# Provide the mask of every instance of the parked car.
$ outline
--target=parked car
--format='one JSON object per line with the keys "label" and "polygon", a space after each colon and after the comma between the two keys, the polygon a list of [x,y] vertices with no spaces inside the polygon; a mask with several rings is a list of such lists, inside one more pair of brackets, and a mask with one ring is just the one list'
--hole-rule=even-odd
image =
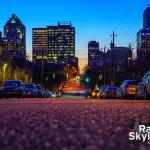
{"label": "parked car", "polygon": [[59,96],[60,95],[56,92],[51,92],[51,98],[58,98]]}
{"label": "parked car", "polygon": [[104,91],[103,96],[104,99],[111,98],[116,98],[116,92],[118,88],[119,87],[111,86],[107,86]]}
{"label": "parked car", "polygon": [[105,89],[109,86],[106,85],[104,85],[100,87],[99,93],[99,97],[97,98],[102,99],[104,94]]}
{"label": "parked car", "polygon": [[92,98],[98,98],[99,96],[99,90],[94,90],[92,93]]}
{"label": "parked car", "polygon": [[92,97],[91,90],[86,90],[84,93],[85,99],[90,98]]}
{"label": "parked car", "polygon": [[0,88],[0,98],[3,98],[4,94],[3,88]]}
{"label": "parked car", "polygon": [[61,93],[62,96],[64,94],[64,90],[62,89],[58,91]]}
{"label": "parked car", "polygon": [[85,95],[85,91],[83,90],[77,90],[79,91],[75,91],[73,94],[73,95],[78,96],[84,96]]}
{"label": "parked car", "polygon": [[27,83],[24,85],[25,89],[25,97],[31,97],[35,98],[38,97],[38,90],[35,85],[34,83]]}
{"label": "parked car", "polygon": [[36,85],[37,90],[38,92],[37,93],[39,94],[37,94],[39,98],[45,97],[44,96],[44,94],[41,86],[40,85]]}
{"label": "parked car", "polygon": [[123,82],[120,87],[117,91],[117,93],[116,98],[120,98],[121,99],[130,97],[131,98],[135,98],[135,97],[137,90],[137,86],[138,82],[135,80],[127,80],[123,81]]}
{"label": "parked car", "polygon": [[144,76],[141,81],[137,86],[137,92],[136,96],[137,100],[139,98],[141,98],[145,100],[150,99],[150,71],[148,71]]}
{"label": "parked car", "polygon": [[3,94],[2,93],[2,97],[15,97],[20,98],[24,96],[24,86],[21,80],[7,80],[9,81],[5,81],[3,85],[3,88],[1,89]]}
{"label": "parked car", "polygon": [[48,90],[44,90],[44,98],[49,98],[51,96],[51,92]]}

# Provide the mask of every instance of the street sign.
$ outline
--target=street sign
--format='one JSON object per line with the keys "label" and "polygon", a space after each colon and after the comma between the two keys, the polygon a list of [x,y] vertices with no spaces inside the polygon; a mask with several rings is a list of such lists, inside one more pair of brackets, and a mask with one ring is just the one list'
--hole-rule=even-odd
{"label": "street sign", "polygon": [[53,74],[53,78],[54,80],[56,76],[54,72]]}
{"label": "street sign", "polygon": [[99,89],[98,85],[95,85],[95,90],[99,90]]}
{"label": "street sign", "polygon": [[99,76],[99,80],[102,80],[103,77],[101,73]]}

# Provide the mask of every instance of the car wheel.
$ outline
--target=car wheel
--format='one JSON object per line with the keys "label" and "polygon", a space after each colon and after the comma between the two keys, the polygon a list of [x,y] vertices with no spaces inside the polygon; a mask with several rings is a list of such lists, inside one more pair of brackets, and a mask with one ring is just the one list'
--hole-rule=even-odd
{"label": "car wheel", "polygon": [[126,95],[123,95],[123,92],[121,95],[121,99],[126,99]]}
{"label": "car wheel", "polygon": [[139,100],[138,94],[135,95],[135,100]]}
{"label": "car wheel", "polygon": [[19,95],[18,98],[23,98],[23,95]]}
{"label": "car wheel", "polygon": [[145,88],[144,90],[144,98],[143,96],[144,100],[147,100],[147,92]]}
{"label": "car wheel", "polygon": [[147,91],[145,87],[144,94],[144,100],[146,100],[150,99],[150,97],[147,93]]}

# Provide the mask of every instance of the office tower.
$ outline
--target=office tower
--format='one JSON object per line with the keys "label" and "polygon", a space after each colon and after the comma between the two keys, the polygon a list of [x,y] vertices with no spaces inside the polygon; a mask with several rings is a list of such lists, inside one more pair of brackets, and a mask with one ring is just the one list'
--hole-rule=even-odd
{"label": "office tower", "polygon": [[4,28],[4,35],[3,40],[5,43],[5,49],[10,52],[11,59],[12,58],[17,58],[15,57],[24,58],[26,57],[26,28],[22,23],[20,19],[14,14],[13,13],[10,19],[9,17],[9,19],[5,25]]}
{"label": "office tower", "polygon": [[72,27],[71,22],[58,22],[58,25],[56,26],[47,26],[47,28],[33,28],[32,32],[33,44],[32,43],[33,49],[33,61],[35,62],[39,62],[42,60],[49,63],[70,63],[71,58],[74,58],[75,56],[75,29],[76,28]]}
{"label": "office tower", "polygon": [[88,65],[91,66],[97,66],[99,55],[99,43],[95,41],[90,41],[88,44]]}
{"label": "office tower", "polygon": [[142,69],[143,67],[143,71],[141,72],[147,71],[149,69],[150,65],[150,5],[148,5],[148,6],[145,10],[143,16],[143,27],[137,34],[137,58],[142,66],[143,63],[143,66],[139,67]]}

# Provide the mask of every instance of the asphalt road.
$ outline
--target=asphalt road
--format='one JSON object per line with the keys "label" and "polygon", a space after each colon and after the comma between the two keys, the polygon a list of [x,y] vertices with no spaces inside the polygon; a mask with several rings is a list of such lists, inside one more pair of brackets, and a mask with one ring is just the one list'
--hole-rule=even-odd
{"label": "asphalt road", "polygon": [[62,89],[64,90],[64,92],[68,94],[69,93],[75,93],[81,90],[85,90],[85,87],[81,86],[79,81],[76,80],[76,78],[73,78],[68,81],[69,85],[69,87],[67,88]]}
{"label": "asphalt road", "polygon": [[132,131],[134,121],[138,121],[141,123],[150,125],[150,101],[139,101],[131,100],[133,101],[122,100],[118,101],[114,100],[99,100],[71,99],[65,99],[61,98],[61,99],[7,99],[0,100],[0,150],[139,150],[149,150],[150,146],[146,143],[129,141],[128,136],[129,132]]}

